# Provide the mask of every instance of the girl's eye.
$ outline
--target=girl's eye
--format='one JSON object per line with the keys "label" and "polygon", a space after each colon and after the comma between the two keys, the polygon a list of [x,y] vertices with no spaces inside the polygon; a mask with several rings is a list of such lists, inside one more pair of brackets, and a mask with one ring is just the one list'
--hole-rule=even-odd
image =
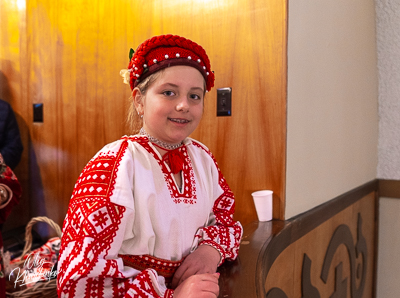
{"label": "girl's eye", "polygon": [[164,91],[163,93],[164,95],[169,97],[174,95],[176,94],[172,91]]}
{"label": "girl's eye", "polygon": [[192,94],[191,93],[190,98],[198,100],[202,99],[201,98],[199,95],[195,94]]}

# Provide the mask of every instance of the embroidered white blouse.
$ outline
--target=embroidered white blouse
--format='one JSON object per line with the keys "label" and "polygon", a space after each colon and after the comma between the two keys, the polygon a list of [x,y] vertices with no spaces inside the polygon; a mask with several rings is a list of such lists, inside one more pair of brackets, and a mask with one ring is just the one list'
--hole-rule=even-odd
{"label": "embroidered white blouse", "polygon": [[[182,189],[179,190],[167,163],[163,162],[160,154],[145,136],[137,135],[123,138],[106,146],[91,159],[82,172],[75,186],[63,227],[63,233],[58,268],[58,292],[60,297],[172,297],[173,290],[167,288],[163,274],[170,267],[178,266],[185,256],[202,244],[211,245],[221,253],[221,264],[225,259],[232,260],[237,257],[242,231],[241,223],[233,221],[234,205],[234,197],[209,150],[201,143],[189,138],[184,141],[184,146],[180,147],[185,158],[182,174]],[[124,264],[123,255],[132,255],[142,259],[136,259],[134,266]],[[141,261],[148,262],[151,266],[143,265]],[[135,264],[138,260],[142,267]]]}

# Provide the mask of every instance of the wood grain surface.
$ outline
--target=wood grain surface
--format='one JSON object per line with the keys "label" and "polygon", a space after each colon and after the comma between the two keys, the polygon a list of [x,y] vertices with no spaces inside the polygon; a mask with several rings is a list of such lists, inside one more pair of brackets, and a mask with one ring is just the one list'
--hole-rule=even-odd
{"label": "wood grain surface", "polygon": [[[169,33],[182,35],[199,43],[207,50],[216,76],[215,88],[207,94],[203,120],[192,136],[207,145],[215,156],[236,197],[236,218],[245,224],[257,218],[250,192],[262,189],[272,189],[274,193],[274,218],[284,218],[286,141],[286,37],[287,3],[281,0],[223,1],[192,0],[152,1],[75,1],[51,0],[8,1],[0,0],[1,34],[0,58],[1,90],[0,96],[10,102],[17,114],[25,147],[24,156],[16,172],[23,184],[25,195],[18,222],[10,218],[9,227],[37,215],[45,215],[62,224],[75,181],[88,160],[104,145],[130,133],[125,121],[129,104],[130,88],[122,83],[119,71],[127,66],[129,48],[135,48],[144,40],[154,35]],[[232,87],[232,117],[216,117],[216,88]],[[44,103],[44,123],[33,123],[33,103]]]}

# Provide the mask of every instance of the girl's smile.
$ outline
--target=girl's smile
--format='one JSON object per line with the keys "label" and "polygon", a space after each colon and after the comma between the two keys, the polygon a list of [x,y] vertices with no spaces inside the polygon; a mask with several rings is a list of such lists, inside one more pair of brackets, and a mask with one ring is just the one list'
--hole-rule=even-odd
{"label": "girl's smile", "polygon": [[181,123],[179,124],[184,124],[189,122],[189,120],[184,119],[170,118],[168,119],[171,120],[172,122]]}

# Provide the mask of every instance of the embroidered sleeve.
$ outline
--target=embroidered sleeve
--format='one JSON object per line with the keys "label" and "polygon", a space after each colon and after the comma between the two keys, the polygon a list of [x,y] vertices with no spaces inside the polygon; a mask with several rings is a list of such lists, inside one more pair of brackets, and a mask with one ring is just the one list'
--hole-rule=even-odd
{"label": "embroidered sleeve", "polygon": [[[58,265],[58,297],[144,297],[148,298],[157,297],[170,297],[172,292],[159,285],[157,272],[151,269],[147,269],[141,272],[132,268],[124,266],[122,259],[118,257],[118,252],[122,244],[126,230],[131,227],[134,217],[134,210],[130,208],[115,203],[110,200],[116,184],[117,174],[125,175],[117,171],[122,168],[120,164],[129,161],[125,154],[128,142],[124,141],[118,150],[103,151],[97,155],[86,165],[75,186],[63,228],[62,241]],[[125,186],[130,189],[131,185]]]}
{"label": "embroidered sleeve", "polygon": [[212,159],[215,173],[216,187],[222,189],[222,193],[216,199],[211,214],[210,219],[207,226],[198,230],[195,237],[198,239],[198,245],[210,245],[219,251],[221,255],[220,265],[226,260],[233,260],[237,257],[241,239],[243,233],[243,229],[239,221],[233,221],[233,217],[235,206],[234,196],[215,160],[215,159],[210,151],[206,150]]}

